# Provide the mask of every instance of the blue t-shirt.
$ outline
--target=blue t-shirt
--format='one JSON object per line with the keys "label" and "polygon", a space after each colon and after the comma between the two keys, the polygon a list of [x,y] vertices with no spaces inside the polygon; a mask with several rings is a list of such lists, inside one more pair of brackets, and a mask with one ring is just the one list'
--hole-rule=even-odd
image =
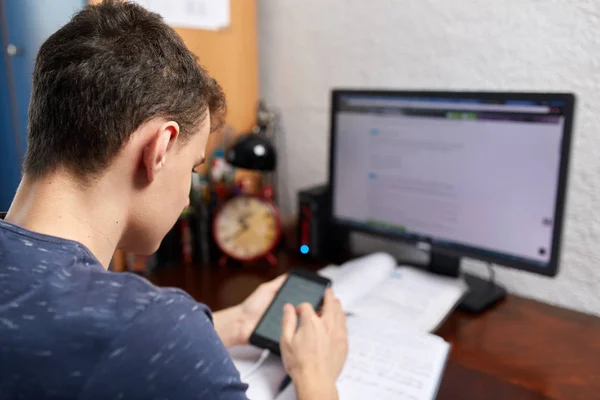
{"label": "blue t-shirt", "polygon": [[210,310],[204,305],[196,302],[182,290],[156,287],[141,277],[128,273],[115,273],[106,271],[88,249],[79,243],[34,233],[0,220],[0,399],[246,399],[246,389],[227,351],[214,329]]}

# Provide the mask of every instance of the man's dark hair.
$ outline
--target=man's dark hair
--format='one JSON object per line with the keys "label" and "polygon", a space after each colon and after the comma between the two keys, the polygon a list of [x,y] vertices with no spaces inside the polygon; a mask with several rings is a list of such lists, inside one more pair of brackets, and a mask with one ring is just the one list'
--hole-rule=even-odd
{"label": "man's dark hair", "polygon": [[37,56],[33,77],[33,85],[29,110],[28,148],[24,163],[24,173],[39,177],[60,167],[64,167],[82,177],[102,171],[138,127],[156,116],[175,120],[180,126],[181,136],[183,140],[195,132],[209,110],[211,115],[211,130],[215,131],[222,126],[226,107],[224,94],[218,84],[200,66],[196,57],[187,48],[178,34],[164,22],[160,16],[132,3],[108,0],[100,4],[87,6],[43,43]]}

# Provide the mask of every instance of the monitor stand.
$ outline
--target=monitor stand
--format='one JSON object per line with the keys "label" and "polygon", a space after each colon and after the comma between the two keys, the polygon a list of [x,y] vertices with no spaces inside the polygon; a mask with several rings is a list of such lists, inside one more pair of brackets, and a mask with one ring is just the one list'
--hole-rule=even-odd
{"label": "monitor stand", "polygon": [[[490,265],[490,278],[486,280],[464,272],[462,276],[468,286],[468,290],[465,294],[460,303],[457,309],[472,313],[480,313],[491,307],[501,300],[506,297],[506,289],[494,282],[494,274]],[[453,277],[460,277],[460,258],[446,255],[431,250],[430,256],[429,271],[441,275]]]}

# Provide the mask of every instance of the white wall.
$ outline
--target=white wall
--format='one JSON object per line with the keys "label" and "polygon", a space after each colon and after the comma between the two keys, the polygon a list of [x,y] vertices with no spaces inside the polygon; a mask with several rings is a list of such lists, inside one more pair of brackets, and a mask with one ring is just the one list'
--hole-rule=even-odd
{"label": "white wall", "polygon": [[[398,88],[572,91],[579,95],[561,273],[555,280],[500,268],[497,276],[512,292],[600,315],[600,134],[600,0],[259,0],[259,36],[262,96],[281,113],[280,152],[280,183],[284,212],[295,210],[297,189],[325,181],[327,173],[329,88],[336,86]],[[466,269],[484,270],[472,262]]]}

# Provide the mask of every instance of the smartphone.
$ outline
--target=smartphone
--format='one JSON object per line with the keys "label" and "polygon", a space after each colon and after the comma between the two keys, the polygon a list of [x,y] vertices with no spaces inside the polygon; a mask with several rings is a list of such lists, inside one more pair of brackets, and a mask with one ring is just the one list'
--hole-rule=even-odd
{"label": "smartphone", "polygon": [[332,281],[313,272],[301,269],[293,269],[276,294],[273,300],[259,321],[249,340],[251,344],[264,349],[269,349],[271,352],[280,355],[280,349],[279,344],[281,333],[281,326],[284,304],[289,303],[296,306],[304,302],[310,303],[315,310],[319,310],[322,305],[325,289],[331,286]]}

